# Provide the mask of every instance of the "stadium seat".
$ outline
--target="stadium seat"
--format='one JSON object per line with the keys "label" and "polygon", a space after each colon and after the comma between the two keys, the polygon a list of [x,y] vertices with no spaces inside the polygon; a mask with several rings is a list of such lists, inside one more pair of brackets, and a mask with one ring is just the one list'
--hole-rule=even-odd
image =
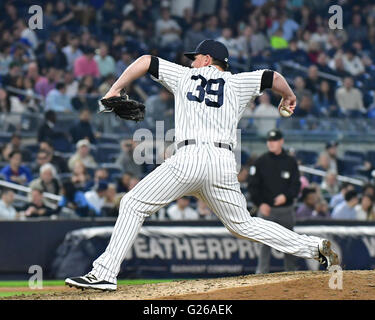
{"label": "stadium seat", "polygon": [[367,154],[367,160],[372,163],[373,166],[375,166],[375,151],[368,151]]}
{"label": "stadium seat", "polygon": [[296,153],[296,158],[302,162],[302,164],[312,165],[316,163],[318,156],[318,152],[306,150],[297,150]]}
{"label": "stadium seat", "polygon": [[366,156],[364,152],[348,150],[346,151],[345,151],[344,155],[347,157],[358,158],[359,161],[363,162],[366,158]]}
{"label": "stadium seat", "polygon": [[122,169],[121,167],[115,164],[111,163],[103,163],[102,162],[101,167],[107,169],[108,173],[109,173],[110,179],[112,179],[121,175],[123,170]]}
{"label": "stadium seat", "polygon": [[56,151],[62,152],[64,153],[73,151],[73,145],[63,134],[53,140],[53,146]]}
{"label": "stadium seat", "polygon": [[112,162],[112,161],[120,152],[120,146],[117,144],[101,144],[97,146],[97,153],[96,160],[100,163],[107,163]]}

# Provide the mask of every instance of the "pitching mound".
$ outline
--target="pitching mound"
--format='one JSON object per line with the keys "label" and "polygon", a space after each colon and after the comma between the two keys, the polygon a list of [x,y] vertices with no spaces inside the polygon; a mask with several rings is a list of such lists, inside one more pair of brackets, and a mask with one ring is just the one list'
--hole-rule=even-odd
{"label": "pitching mound", "polygon": [[59,288],[53,292],[13,297],[12,299],[29,299],[63,300],[61,299],[78,300],[97,299],[104,300],[108,299],[115,300],[140,300],[149,299],[161,300],[166,299],[171,300],[175,299],[194,300],[247,300],[251,299],[266,300],[280,299],[291,300],[296,299],[300,300],[355,299],[375,300],[375,271],[343,271],[342,291],[330,289],[329,284],[331,275],[327,272],[300,272],[278,273],[263,275],[251,275],[236,277],[213,279],[189,280],[162,283],[138,285],[128,285],[120,286],[116,292],[103,292],[92,290],[83,291],[72,288]]}

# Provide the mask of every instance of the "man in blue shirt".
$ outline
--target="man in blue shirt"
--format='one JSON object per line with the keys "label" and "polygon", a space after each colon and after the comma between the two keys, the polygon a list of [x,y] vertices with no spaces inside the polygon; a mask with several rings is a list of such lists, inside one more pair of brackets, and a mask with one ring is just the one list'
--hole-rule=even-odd
{"label": "man in blue shirt", "polygon": [[53,89],[47,94],[46,99],[46,110],[52,110],[56,112],[72,112],[73,109],[71,103],[71,99],[66,93],[66,87],[64,83],[58,83],[55,89]]}
{"label": "man in blue shirt", "polygon": [[0,172],[1,175],[3,175],[6,181],[18,184],[24,185],[28,185],[31,180],[32,180],[32,176],[30,170],[25,166],[21,165],[22,160],[22,156],[21,151],[14,151],[10,153],[10,164],[4,167]]}
{"label": "man in blue shirt", "polygon": [[356,212],[354,208],[358,203],[358,195],[356,191],[354,190],[349,190],[345,195],[345,201],[337,205],[334,209],[332,213],[332,219],[343,219],[348,220],[348,219],[352,220],[356,219]]}

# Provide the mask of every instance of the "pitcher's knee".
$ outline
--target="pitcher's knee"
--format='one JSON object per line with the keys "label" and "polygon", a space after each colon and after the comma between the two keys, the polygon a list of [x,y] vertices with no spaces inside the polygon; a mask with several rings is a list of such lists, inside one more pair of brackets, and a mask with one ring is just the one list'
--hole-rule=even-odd
{"label": "pitcher's knee", "polygon": [[120,203],[119,214],[132,214],[145,218],[152,214],[150,210],[149,206],[138,200],[133,197],[128,193],[128,194],[124,195],[121,200]]}

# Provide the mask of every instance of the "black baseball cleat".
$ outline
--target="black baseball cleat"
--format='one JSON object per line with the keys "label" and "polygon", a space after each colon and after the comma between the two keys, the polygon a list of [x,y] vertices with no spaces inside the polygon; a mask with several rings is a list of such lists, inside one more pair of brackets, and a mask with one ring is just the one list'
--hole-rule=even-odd
{"label": "black baseball cleat", "polygon": [[318,260],[322,265],[326,267],[327,271],[331,266],[335,265],[339,265],[340,264],[338,255],[335,253],[331,247],[331,243],[329,240],[323,239],[321,241],[318,246],[319,256]]}
{"label": "black baseball cleat", "polygon": [[89,273],[85,275],[80,277],[69,278],[65,279],[65,284],[71,287],[73,287],[81,289],[93,289],[105,291],[114,291],[118,288],[116,283],[112,283],[104,280],[97,279],[93,274]]}

